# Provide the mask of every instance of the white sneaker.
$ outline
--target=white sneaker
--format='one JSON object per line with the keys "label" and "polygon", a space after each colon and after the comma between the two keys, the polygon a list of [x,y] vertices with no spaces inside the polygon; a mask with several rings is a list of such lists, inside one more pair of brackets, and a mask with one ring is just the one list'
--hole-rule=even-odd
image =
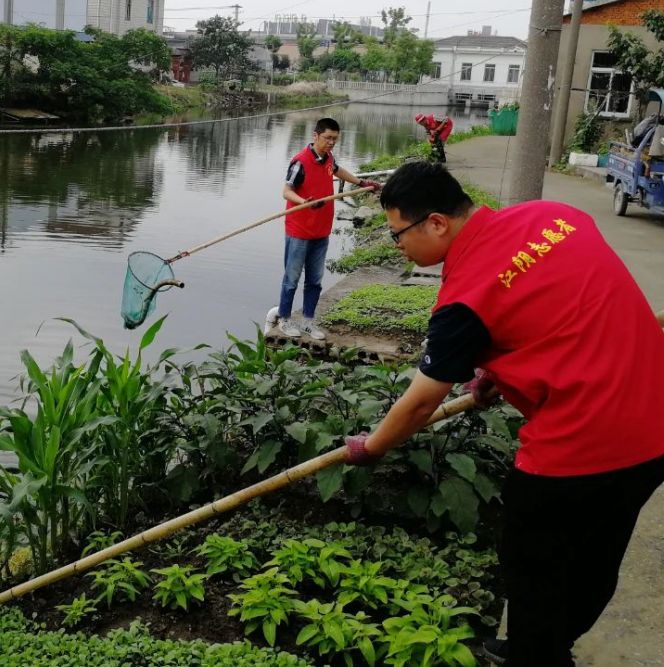
{"label": "white sneaker", "polygon": [[277,324],[279,319],[278,314],[278,307],[275,306],[268,311],[266,315],[263,332],[266,336]]}
{"label": "white sneaker", "polygon": [[326,332],[320,328],[316,326],[313,319],[307,318],[303,318],[302,331],[308,334],[312,338],[316,340],[326,340]]}
{"label": "white sneaker", "polygon": [[278,326],[279,330],[285,335],[289,337],[301,337],[301,331],[294,323],[290,318],[280,318]]}

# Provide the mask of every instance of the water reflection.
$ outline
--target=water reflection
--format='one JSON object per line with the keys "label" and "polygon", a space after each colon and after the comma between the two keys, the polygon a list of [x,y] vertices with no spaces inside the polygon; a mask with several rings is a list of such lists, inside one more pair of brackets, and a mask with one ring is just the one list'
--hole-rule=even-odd
{"label": "water reflection", "polygon": [[154,159],[162,131],[141,130],[124,132],[86,133],[70,135],[53,134],[4,136],[0,138],[0,217],[2,232],[0,239],[3,250],[13,236],[29,232],[40,233],[44,231],[55,238],[80,241],[82,237],[110,247],[120,247],[144,209],[153,204],[158,195],[161,182],[160,166]]}

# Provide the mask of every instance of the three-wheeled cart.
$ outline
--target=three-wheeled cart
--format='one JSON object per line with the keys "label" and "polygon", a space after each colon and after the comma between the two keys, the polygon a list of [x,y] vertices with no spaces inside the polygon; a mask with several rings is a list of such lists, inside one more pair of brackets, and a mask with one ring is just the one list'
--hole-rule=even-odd
{"label": "three-wheeled cart", "polygon": [[661,113],[664,102],[664,89],[652,89],[649,94],[649,101],[658,102],[659,108],[647,130],[641,136],[637,135],[634,143],[611,142],[607,167],[607,183],[613,183],[613,198],[614,212],[620,216],[625,215],[629,203],[635,203],[654,212],[664,214],[664,118]]}

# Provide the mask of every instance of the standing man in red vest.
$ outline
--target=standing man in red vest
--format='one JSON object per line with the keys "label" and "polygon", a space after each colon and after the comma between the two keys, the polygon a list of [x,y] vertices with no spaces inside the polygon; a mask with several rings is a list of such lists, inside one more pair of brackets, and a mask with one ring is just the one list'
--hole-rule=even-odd
{"label": "standing man in red vest", "polygon": [[372,434],[347,437],[347,462],[360,465],[371,463],[421,429],[455,383],[472,380],[476,367],[485,370],[481,381],[473,380],[473,393],[481,407],[493,382],[503,396],[523,413],[527,421],[520,431],[521,448],[503,489],[504,525],[500,556],[508,600],[508,640],[486,644],[494,661],[512,667],[573,667],[572,644],[592,627],[615,592],[620,566],[640,510],[664,478],[664,333],[639,287],[589,215],[563,203],[531,201],[497,211],[477,207],[442,165],[421,162],[403,165],[386,183],[381,196],[394,242],[408,259],[423,267],[443,262],[442,283],[429,325],[428,344],[413,382]]}
{"label": "standing man in red vest", "polygon": [[[286,235],[284,264],[285,268],[278,311],[279,329],[288,337],[299,337],[303,331],[314,339],[323,340],[327,334],[314,323],[314,315],[321,291],[321,285],[325,267],[325,259],[334,216],[334,203],[330,201],[316,204],[310,208],[287,214],[285,219]],[[339,137],[340,126],[333,118],[321,118],[316,124],[312,142],[291,159],[283,192],[288,209],[311,200],[319,199],[333,194],[333,177],[364,187],[380,188],[380,184],[373,181],[362,180],[336,164],[332,151]],[[300,328],[291,319],[293,299],[303,270],[305,275],[303,302],[303,323]]]}

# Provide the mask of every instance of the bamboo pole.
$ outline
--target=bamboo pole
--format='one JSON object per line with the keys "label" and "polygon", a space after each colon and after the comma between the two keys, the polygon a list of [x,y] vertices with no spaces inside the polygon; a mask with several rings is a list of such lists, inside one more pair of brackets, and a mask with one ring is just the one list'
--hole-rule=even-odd
{"label": "bamboo pole", "polygon": [[[344,463],[346,448],[343,446],[309,460],[269,478],[202,507],[153,527],[141,533],[79,560],[20,584],[0,593],[0,605],[8,602],[53,583],[90,569],[107,560],[165,538],[183,529],[243,505],[252,499],[266,495],[333,465]],[[474,407],[475,403],[471,394],[466,394],[443,404],[431,417],[426,426],[456,415]]]}
{"label": "bamboo pole", "polygon": [[656,313],[656,317],[661,326],[664,327],[664,310],[663,310]]}
{"label": "bamboo pole", "polygon": [[172,263],[221,242],[271,221],[292,213],[300,211],[311,207],[321,202],[323,203],[375,190],[373,186],[368,186],[355,189],[345,192],[341,192],[297,205],[266,217],[228,233],[179,253],[173,257],[164,260],[168,265]]}

